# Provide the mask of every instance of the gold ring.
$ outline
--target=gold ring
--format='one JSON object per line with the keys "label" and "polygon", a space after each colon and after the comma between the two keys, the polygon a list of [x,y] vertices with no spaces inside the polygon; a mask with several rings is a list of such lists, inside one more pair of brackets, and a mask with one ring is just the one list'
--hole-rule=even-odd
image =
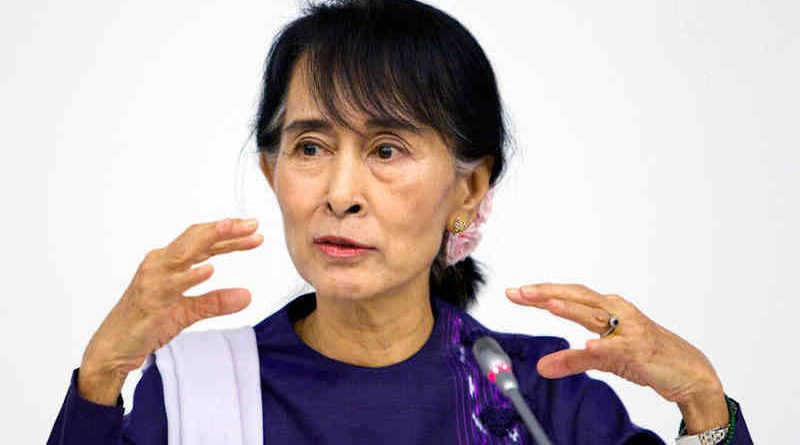
{"label": "gold ring", "polygon": [[620,323],[619,319],[615,314],[610,314],[609,318],[607,328],[604,332],[600,334],[601,338],[608,338],[612,336],[616,333],[616,330]]}

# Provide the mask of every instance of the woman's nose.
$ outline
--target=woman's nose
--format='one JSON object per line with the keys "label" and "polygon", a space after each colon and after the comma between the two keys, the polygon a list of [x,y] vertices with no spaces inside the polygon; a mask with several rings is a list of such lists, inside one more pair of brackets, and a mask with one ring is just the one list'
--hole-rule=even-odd
{"label": "woman's nose", "polygon": [[327,206],[329,210],[337,216],[342,217],[349,213],[357,214],[363,211],[364,207],[364,203],[362,185],[363,173],[361,170],[362,166],[357,156],[353,156],[341,151],[336,154],[335,162],[332,165],[332,170],[330,177]]}

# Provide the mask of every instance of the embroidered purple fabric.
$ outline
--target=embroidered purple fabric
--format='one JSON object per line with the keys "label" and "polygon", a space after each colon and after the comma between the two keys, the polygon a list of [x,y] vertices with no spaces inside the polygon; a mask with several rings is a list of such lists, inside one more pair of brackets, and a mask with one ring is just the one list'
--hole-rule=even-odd
{"label": "embroidered purple fabric", "polygon": [[[420,350],[402,362],[379,368],[362,367],[330,359],[306,345],[293,330],[292,322],[314,310],[316,303],[314,292],[299,296],[255,326],[260,361],[265,444],[344,443],[355,444],[533,444],[532,439],[509,401],[481,374],[471,354],[472,341],[489,333],[501,344],[510,357],[524,397],[554,444],[664,444],[655,434],[632,423],[622,402],[607,384],[582,374],[560,379],[545,379],[536,373],[536,363],[539,357],[569,346],[562,338],[494,332],[488,329],[464,311],[433,296],[431,300],[435,321],[432,334]],[[156,365],[144,371],[135,389],[132,409],[126,415],[122,396],[115,406],[98,405],[81,397],[76,390],[78,367],[72,371],[69,388],[48,440],[48,445],[167,444],[167,421],[164,407],[162,382]],[[752,444],[740,408],[732,444]]]}

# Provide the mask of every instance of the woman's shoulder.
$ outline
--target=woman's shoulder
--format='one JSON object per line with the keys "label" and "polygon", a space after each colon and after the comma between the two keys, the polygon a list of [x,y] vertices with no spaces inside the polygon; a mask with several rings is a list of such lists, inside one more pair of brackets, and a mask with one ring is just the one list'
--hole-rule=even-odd
{"label": "woman's shoulder", "polygon": [[253,329],[255,333],[257,344],[261,347],[275,348],[296,345],[296,335],[294,332],[293,321],[302,318],[314,310],[316,305],[314,292],[310,292],[289,298],[280,308],[253,325]]}
{"label": "woman's shoulder", "polygon": [[517,355],[526,358],[540,357],[557,351],[570,348],[567,340],[561,337],[549,335],[533,335],[511,332],[500,332],[494,331],[494,336],[505,349],[515,351]]}
{"label": "woman's shoulder", "polygon": [[437,309],[443,309],[450,317],[460,332],[462,342],[469,345],[482,336],[488,335],[494,338],[512,358],[518,356],[525,359],[543,356],[569,347],[568,341],[561,337],[550,335],[536,335],[513,332],[508,332],[491,329],[479,321],[467,311],[440,300],[437,303]]}

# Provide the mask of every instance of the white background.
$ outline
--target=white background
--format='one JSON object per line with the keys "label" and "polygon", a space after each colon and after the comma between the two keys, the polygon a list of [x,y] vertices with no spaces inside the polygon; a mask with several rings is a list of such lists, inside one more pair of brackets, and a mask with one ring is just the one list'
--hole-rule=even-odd
{"label": "white background", "polygon": [[[582,283],[603,293],[618,293],[703,350],[715,365],[729,395],[740,401],[756,443],[794,444],[798,419],[797,276],[799,243],[798,114],[800,67],[800,9],[795,2],[713,1],[452,1],[435,1],[475,34],[493,63],[520,149],[500,188],[476,258],[488,265],[489,282],[473,315],[491,328],[504,331],[564,336],[578,348],[595,334],[536,309],[513,306],[503,295],[504,287],[545,281]],[[44,443],[89,338],[126,287],[147,250],[167,244],[189,224],[234,216],[256,216],[267,239],[259,249],[211,259],[217,273],[192,294],[220,287],[246,287],[254,294],[254,303],[241,313],[196,324],[190,330],[256,324],[303,289],[286,251],[279,214],[273,195],[255,168],[252,143],[240,157],[256,107],[266,49],[278,28],[299,14],[295,1],[225,2],[49,2],[38,0],[0,5],[0,142],[3,218],[0,386],[4,443]],[[616,389],[637,423],[655,430],[670,444],[680,421],[679,411],[650,390],[593,370]],[[129,411],[138,374],[134,373],[122,391]]]}

